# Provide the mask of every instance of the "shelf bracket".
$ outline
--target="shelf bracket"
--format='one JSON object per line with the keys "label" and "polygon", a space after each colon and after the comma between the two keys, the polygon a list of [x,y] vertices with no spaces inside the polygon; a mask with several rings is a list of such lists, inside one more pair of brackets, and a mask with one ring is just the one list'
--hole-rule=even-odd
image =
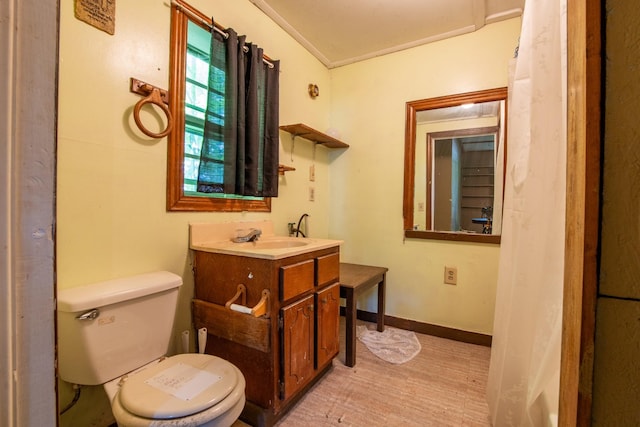
{"label": "shelf bracket", "polygon": [[292,163],[294,161],[293,154],[294,154],[295,140],[297,136],[296,134],[291,134],[291,159]]}

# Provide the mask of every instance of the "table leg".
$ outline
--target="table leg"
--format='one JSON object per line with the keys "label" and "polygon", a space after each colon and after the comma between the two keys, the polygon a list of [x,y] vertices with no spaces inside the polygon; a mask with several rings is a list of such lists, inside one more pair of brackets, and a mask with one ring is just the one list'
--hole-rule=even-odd
{"label": "table leg", "polygon": [[378,295],[377,318],[377,331],[382,332],[384,331],[385,302],[386,274],[383,274],[381,282],[378,283]]}
{"label": "table leg", "polygon": [[345,362],[346,366],[351,367],[355,366],[356,352],[356,336],[355,332],[356,322],[356,303],[353,289],[347,289],[346,293],[345,310],[345,339],[346,337]]}

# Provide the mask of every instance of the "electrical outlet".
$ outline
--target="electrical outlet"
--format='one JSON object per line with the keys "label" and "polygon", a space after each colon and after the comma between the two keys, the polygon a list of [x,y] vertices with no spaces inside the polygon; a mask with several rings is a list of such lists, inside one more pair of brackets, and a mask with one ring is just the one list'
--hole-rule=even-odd
{"label": "electrical outlet", "polygon": [[456,285],[457,283],[457,268],[455,267],[451,267],[445,266],[444,271],[444,283],[449,284]]}
{"label": "electrical outlet", "polygon": [[309,201],[313,201],[312,202],[315,200],[315,188],[313,187],[309,187]]}

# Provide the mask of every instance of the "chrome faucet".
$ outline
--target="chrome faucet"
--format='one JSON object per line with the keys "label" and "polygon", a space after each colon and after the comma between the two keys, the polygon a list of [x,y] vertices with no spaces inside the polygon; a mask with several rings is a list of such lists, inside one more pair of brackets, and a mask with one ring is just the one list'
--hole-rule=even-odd
{"label": "chrome faucet", "polygon": [[261,234],[262,233],[260,229],[252,229],[254,228],[250,229],[249,233],[244,236],[239,236],[232,239],[232,241],[236,243],[253,242],[257,241]]}

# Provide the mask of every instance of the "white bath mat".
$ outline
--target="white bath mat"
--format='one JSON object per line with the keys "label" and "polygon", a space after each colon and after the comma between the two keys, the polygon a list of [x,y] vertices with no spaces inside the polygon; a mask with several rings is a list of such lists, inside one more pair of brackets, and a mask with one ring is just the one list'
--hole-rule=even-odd
{"label": "white bath mat", "polygon": [[414,332],[405,330],[388,327],[382,332],[368,329],[366,325],[358,325],[356,331],[358,339],[365,344],[370,351],[381,359],[394,364],[401,364],[407,362],[417,355],[421,351],[421,346]]}

